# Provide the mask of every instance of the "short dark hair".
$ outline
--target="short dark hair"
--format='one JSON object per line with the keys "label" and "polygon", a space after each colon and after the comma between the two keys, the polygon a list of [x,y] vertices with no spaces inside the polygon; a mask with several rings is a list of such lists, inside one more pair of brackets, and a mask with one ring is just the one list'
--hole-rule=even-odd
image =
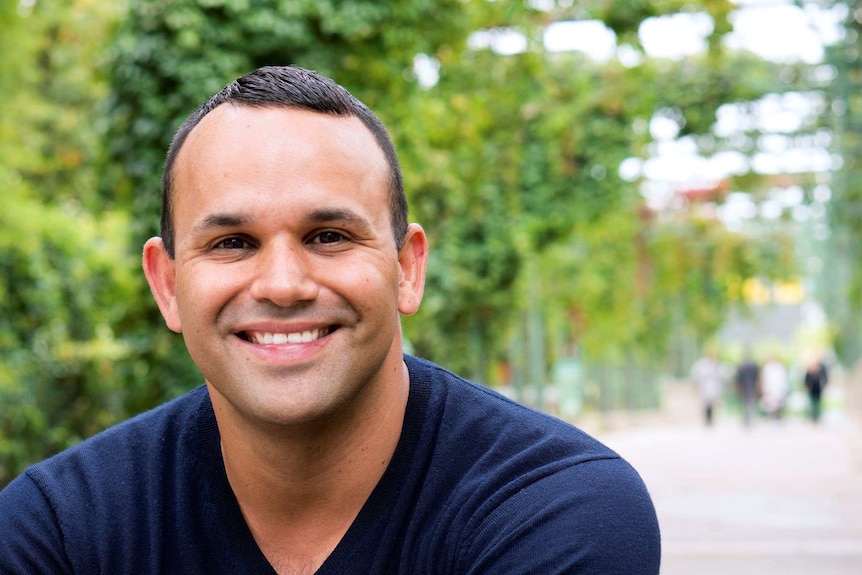
{"label": "short dark hair", "polygon": [[370,131],[375,138],[387,161],[389,168],[389,194],[390,214],[396,245],[400,251],[407,231],[407,204],[400,165],[393,143],[384,125],[374,112],[334,81],[309,70],[294,66],[265,66],[235,80],[227,85],[188,117],[175,134],[167,153],[162,179],[162,206],[160,232],[167,253],[173,259],[175,252],[172,201],[172,190],[175,162],[184,143],[191,132],[209,112],[224,103],[253,107],[283,107],[306,110],[343,117],[357,116]]}

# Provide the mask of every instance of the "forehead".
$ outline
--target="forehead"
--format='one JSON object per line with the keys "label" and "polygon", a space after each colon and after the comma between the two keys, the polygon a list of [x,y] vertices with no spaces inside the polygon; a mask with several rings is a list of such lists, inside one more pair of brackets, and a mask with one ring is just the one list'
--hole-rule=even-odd
{"label": "forehead", "polygon": [[358,117],[352,116],[340,116],[284,106],[258,107],[226,103],[217,107],[204,117],[188,135],[178,155],[177,161],[181,164],[183,159],[201,159],[201,154],[209,154],[214,159],[219,159],[219,150],[223,150],[222,156],[234,157],[237,153],[250,155],[268,151],[273,153],[289,151],[298,153],[304,150],[309,155],[324,155],[328,153],[355,157],[374,166],[386,168],[386,159],[374,136]]}
{"label": "forehead", "polygon": [[279,194],[283,196],[314,198],[323,194],[353,196],[364,203],[382,201],[388,204],[389,186],[389,168],[385,157],[374,136],[361,120],[352,116],[339,116],[283,107],[254,107],[222,104],[207,115],[189,134],[176,159],[172,184],[174,208],[189,202],[210,201],[220,194],[230,192],[232,201],[239,200],[238,194],[248,201],[264,193]]}

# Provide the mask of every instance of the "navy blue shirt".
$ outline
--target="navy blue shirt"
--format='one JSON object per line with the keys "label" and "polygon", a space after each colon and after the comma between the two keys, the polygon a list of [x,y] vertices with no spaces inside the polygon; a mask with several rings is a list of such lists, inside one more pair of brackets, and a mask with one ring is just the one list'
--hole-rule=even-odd
{"label": "navy blue shirt", "polygon": [[[528,574],[655,575],[659,573],[660,547],[659,530],[652,502],[638,474],[614,452],[576,428],[511,401],[485,387],[472,384],[431,363],[406,356],[410,377],[410,392],[403,431],[390,465],[338,546],[319,569],[318,574]],[[274,573],[248,528],[225,475],[214,414],[205,386],[116,426],[28,470],[0,492],[0,573],[5,574],[268,574]]]}

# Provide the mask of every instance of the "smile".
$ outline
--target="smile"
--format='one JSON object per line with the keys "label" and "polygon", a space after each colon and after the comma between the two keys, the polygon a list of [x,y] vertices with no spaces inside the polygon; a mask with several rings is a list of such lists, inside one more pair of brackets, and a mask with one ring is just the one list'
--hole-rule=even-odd
{"label": "smile", "polygon": [[327,327],[299,332],[287,333],[255,332],[251,331],[241,334],[243,338],[252,343],[264,345],[274,345],[289,344],[308,343],[319,339],[329,334],[331,330]]}

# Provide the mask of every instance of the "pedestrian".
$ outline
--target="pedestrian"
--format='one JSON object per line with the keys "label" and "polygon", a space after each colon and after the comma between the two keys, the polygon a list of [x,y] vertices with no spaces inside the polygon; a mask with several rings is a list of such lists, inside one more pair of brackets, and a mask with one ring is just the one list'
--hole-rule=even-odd
{"label": "pedestrian", "polygon": [[388,133],[376,115],[332,80],[296,67],[265,67],[237,79],[203,105],[180,127],[168,151],[163,178],[161,236],[145,242],[144,272],[168,328],[181,334],[205,384],[171,402],[121,424],[25,471],[0,494],[0,573],[390,574],[503,573],[657,575],[661,541],[654,508],[640,475],[617,454],[573,426],[513,402],[487,388],[469,382],[430,362],[403,354],[400,315],[416,313],[423,295],[428,243],[422,227],[409,222],[399,163]]}
{"label": "pedestrian", "polygon": [[761,371],[761,405],[767,418],[774,420],[781,420],[789,389],[789,378],[787,368],[776,356],[771,356],[764,364]]}
{"label": "pedestrian", "polygon": [[743,422],[745,427],[749,427],[754,419],[759,390],[760,370],[758,365],[748,353],[745,358],[738,366],[736,371],[735,380],[742,406],[743,414]]}
{"label": "pedestrian", "polygon": [[811,420],[815,423],[819,422],[821,415],[821,405],[823,392],[828,382],[828,372],[822,358],[815,358],[807,365],[804,377],[804,385],[806,389],[809,400]]}
{"label": "pedestrian", "polygon": [[714,352],[708,351],[694,363],[691,372],[691,379],[697,386],[700,394],[706,426],[712,426],[714,419],[714,409],[722,394],[724,374],[723,369]]}

